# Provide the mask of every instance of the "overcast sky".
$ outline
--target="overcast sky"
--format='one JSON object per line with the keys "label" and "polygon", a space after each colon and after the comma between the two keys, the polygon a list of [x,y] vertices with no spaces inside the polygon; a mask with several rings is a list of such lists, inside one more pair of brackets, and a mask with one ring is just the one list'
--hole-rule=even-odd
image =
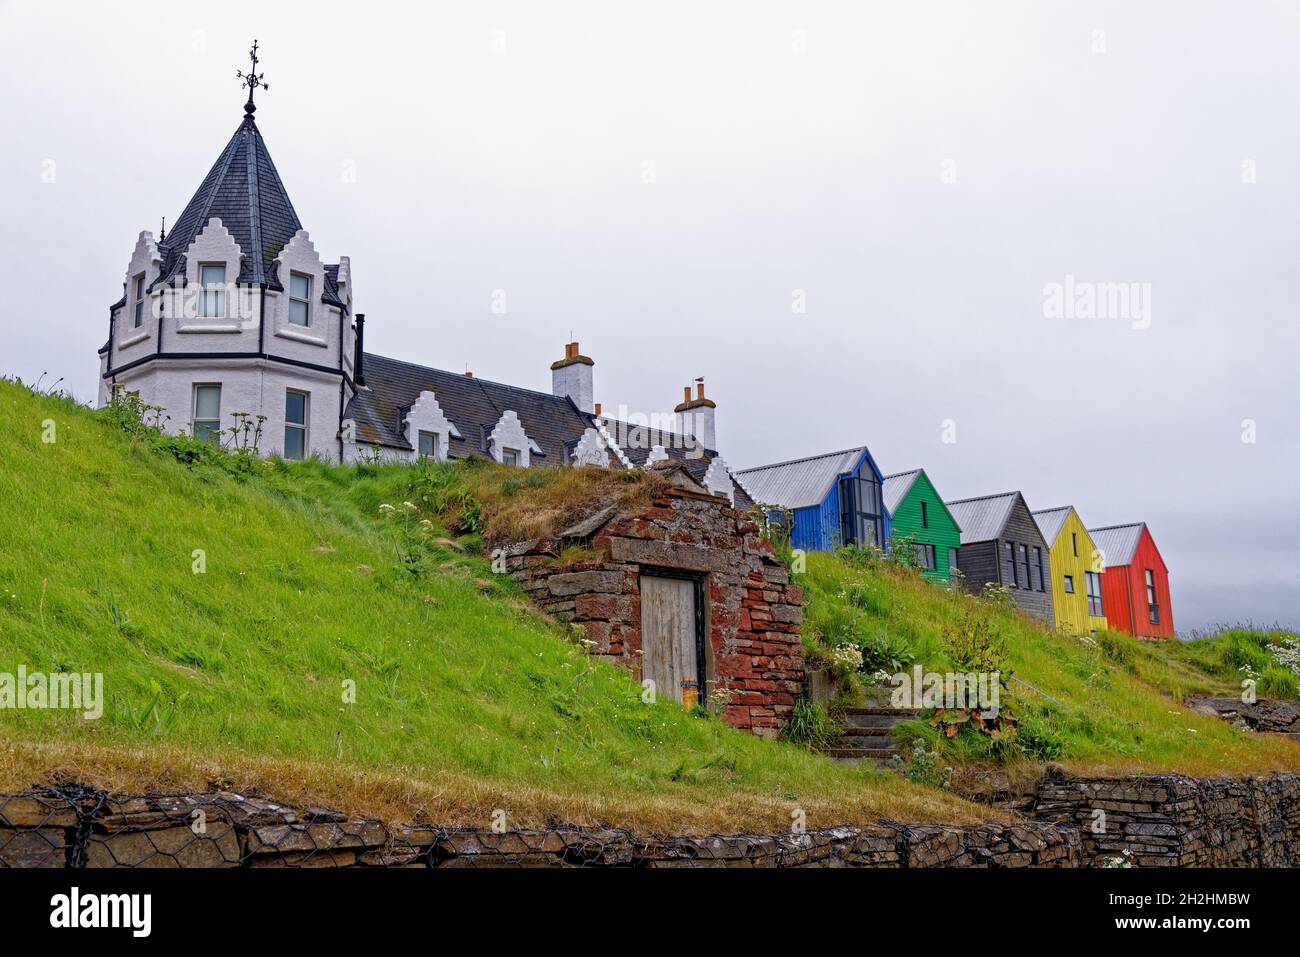
{"label": "overcast sky", "polygon": [[[544,390],[571,331],[595,362],[597,398],[609,410],[669,410],[695,375],[718,404],[718,444],[732,466],[747,467],[867,443],[886,472],[923,465],[948,499],[1020,488],[1034,509],[1073,503],[1090,526],[1147,520],[1169,566],[1179,630],[1232,621],[1300,623],[1298,207],[1300,196],[1300,14],[1294,2],[673,3],[239,4],[49,3],[0,1],[0,90],[5,147],[0,153],[0,285],[10,293],[0,373],[62,378],[80,398],[94,397],[99,348],[138,232],[176,218],[242,118],[241,70],[255,34],[270,90],[259,93],[257,120],[300,217],[327,262],[349,255],[370,351]],[[1044,290],[1071,277],[1076,297],[1101,284],[1136,284],[1123,316],[1088,319],[1085,298],[1063,317]]]}

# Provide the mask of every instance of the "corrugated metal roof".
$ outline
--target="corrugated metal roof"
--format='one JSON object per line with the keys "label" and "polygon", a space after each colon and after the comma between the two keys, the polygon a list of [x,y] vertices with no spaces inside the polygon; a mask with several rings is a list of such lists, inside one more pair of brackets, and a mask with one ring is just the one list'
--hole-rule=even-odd
{"label": "corrugated metal roof", "polygon": [[1130,524],[1088,529],[1095,545],[1102,553],[1106,567],[1127,566],[1132,560],[1145,523]]}
{"label": "corrugated metal roof", "polygon": [[962,530],[960,543],[969,544],[997,539],[1006,525],[1019,492],[1010,492],[986,496],[946,502],[946,506]]}
{"label": "corrugated metal roof", "polygon": [[904,499],[916,480],[922,473],[923,469],[914,469],[884,477],[882,488],[883,500],[887,511],[892,515]]}
{"label": "corrugated metal roof", "polygon": [[1054,546],[1057,538],[1073,506],[1063,506],[1055,508],[1035,511],[1032,514],[1040,529],[1049,547]]}
{"label": "corrugated metal roof", "polygon": [[839,476],[852,471],[866,451],[866,446],[853,449],[743,470],[736,473],[756,502],[794,509],[820,505]]}

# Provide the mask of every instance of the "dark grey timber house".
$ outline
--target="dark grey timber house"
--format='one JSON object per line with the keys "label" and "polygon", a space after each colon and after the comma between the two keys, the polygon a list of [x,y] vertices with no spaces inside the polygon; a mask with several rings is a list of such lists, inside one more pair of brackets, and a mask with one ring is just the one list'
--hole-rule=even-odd
{"label": "dark grey timber house", "polygon": [[944,503],[961,529],[961,543],[958,553],[958,568],[968,589],[976,593],[990,582],[1008,587],[1019,609],[1054,627],[1054,618],[1049,566],[1049,547],[1021,493],[1017,491]]}

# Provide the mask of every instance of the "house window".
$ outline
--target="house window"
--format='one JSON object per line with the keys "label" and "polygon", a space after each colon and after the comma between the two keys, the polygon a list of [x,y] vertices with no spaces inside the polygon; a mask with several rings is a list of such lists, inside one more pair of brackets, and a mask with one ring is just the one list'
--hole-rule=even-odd
{"label": "house window", "polygon": [[935,547],[933,544],[920,543],[915,543],[914,548],[917,565],[923,570],[934,570],[936,566]]}
{"label": "house window", "polygon": [[927,503],[924,501],[920,501],[920,510],[921,524],[923,528],[928,528],[928,522]]}
{"label": "house window", "polygon": [[502,463],[511,466],[517,466],[519,462],[519,450],[508,448],[502,448]]}
{"label": "house window", "polygon": [[143,273],[136,276],[134,280],[134,316],[133,327],[138,328],[142,326],[143,322],[143,317],[145,286],[145,276]]}
{"label": "house window", "polygon": [[1160,622],[1160,611],[1157,599],[1153,571],[1150,569],[1145,569],[1145,576],[1150,625],[1158,625]]}
{"label": "house window", "polygon": [[958,548],[948,548],[948,554],[949,568],[950,572],[958,569]]}
{"label": "house window", "polygon": [[1003,583],[1009,587],[1016,588],[1016,568],[1014,554],[1014,544],[1005,541],[1004,546],[1003,575]]}
{"label": "house window", "polygon": [[1064,575],[1064,591],[1068,594],[1074,594],[1074,580],[1072,575]]}
{"label": "house window", "polygon": [[437,460],[438,456],[438,434],[421,430],[418,434],[418,453],[419,457]]}
{"label": "house window", "polygon": [[224,298],[226,278],[226,264],[201,264],[200,269],[200,316],[206,318],[225,317],[225,305]]}
{"label": "house window", "polygon": [[1021,544],[1017,546],[1019,558],[1017,576],[1017,583],[1018,587],[1028,590],[1030,587],[1029,564],[1029,551],[1027,545]]}
{"label": "house window", "polygon": [[1077,533],[1073,532],[1071,534],[1073,557],[1078,557]]}
{"label": "house window", "polygon": [[880,547],[884,540],[881,488],[873,473],[869,471],[864,475],[850,476],[840,481],[840,505],[841,537],[844,544],[862,547],[869,545]]}
{"label": "house window", "polygon": [[1033,559],[1031,566],[1032,580],[1032,588],[1041,592],[1045,590],[1045,579],[1042,554],[1042,549],[1036,546],[1032,549]]}
{"label": "house window", "polygon": [[192,434],[195,438],[218,444],[220,440],[220,410],[221,384],[207,384],[194,386],[194,410],[192,420]]}
{"label": "house window", "polygon": [[288,389],[286,396],[284,458],[298,460],[304,459],[307,445],[307,414],[308,394]]}
{"label": "house window", "polygon": [[289,323],[305,327],[310,325],[311,285],[311,277],[296,272],[290,274],[289,303]]}
{"label": "house window", "polygon": [[1104,615],[1101,590],[1101,574],[1094,572],[1086,572],[1085,576],[1088,601],[1088,609],[1089,615],[1099,617]]}

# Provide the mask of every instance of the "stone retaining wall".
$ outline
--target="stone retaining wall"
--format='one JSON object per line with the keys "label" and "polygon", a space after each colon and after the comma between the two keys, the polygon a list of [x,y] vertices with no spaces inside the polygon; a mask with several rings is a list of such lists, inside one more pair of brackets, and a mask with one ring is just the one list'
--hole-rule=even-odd
{"label": "stone retaining wall", "polygon": [[965,826],[884,823],[863,827],[838,827],[785,835],[639,836],[617,829],[563,827],[513,831],[425,826],[389,828],[377,821],[352,819],[325,809],[298,810],[234,793],[115,797],[74,786],[0,797],[0,867],[554,867],[577,866],[691,867],[713,866],[938,867],[1101,867],[1125,854],[1135,866],[1300,866],[1300,775],[1201,780],[1177,776],[1084,779],[1054,773],[1041,782],[1020,823]]}
{"label": "stone retaining wall", "polygon": [[1234,779],[1195,779],[1176,775],[1090,779],[1057,775],[1044,779],[1026,812],[1037,821],[1079,827],[1085,859],[1095,863],[1129,853],[1137,866],[1283,867],[1300,865],[1300,775],[1284,774]]}
{"label": "stone retaining wall", "polygon": [[796,834],[638,837],[624,830],[563,828],[495,832],[489,829],[415,827],[391,829],[374,820],[351,820],[328,810],[297,811],[267,801],[231,793],[109,798],[83,788],[0,797],[0,867],[535,867],[608,866],[631,867],[960,867],[1079,866],[1081,845],[1077,828],[1030,822],[1015,825],[915,826],[886,823],[863,828],[841,827]]}

